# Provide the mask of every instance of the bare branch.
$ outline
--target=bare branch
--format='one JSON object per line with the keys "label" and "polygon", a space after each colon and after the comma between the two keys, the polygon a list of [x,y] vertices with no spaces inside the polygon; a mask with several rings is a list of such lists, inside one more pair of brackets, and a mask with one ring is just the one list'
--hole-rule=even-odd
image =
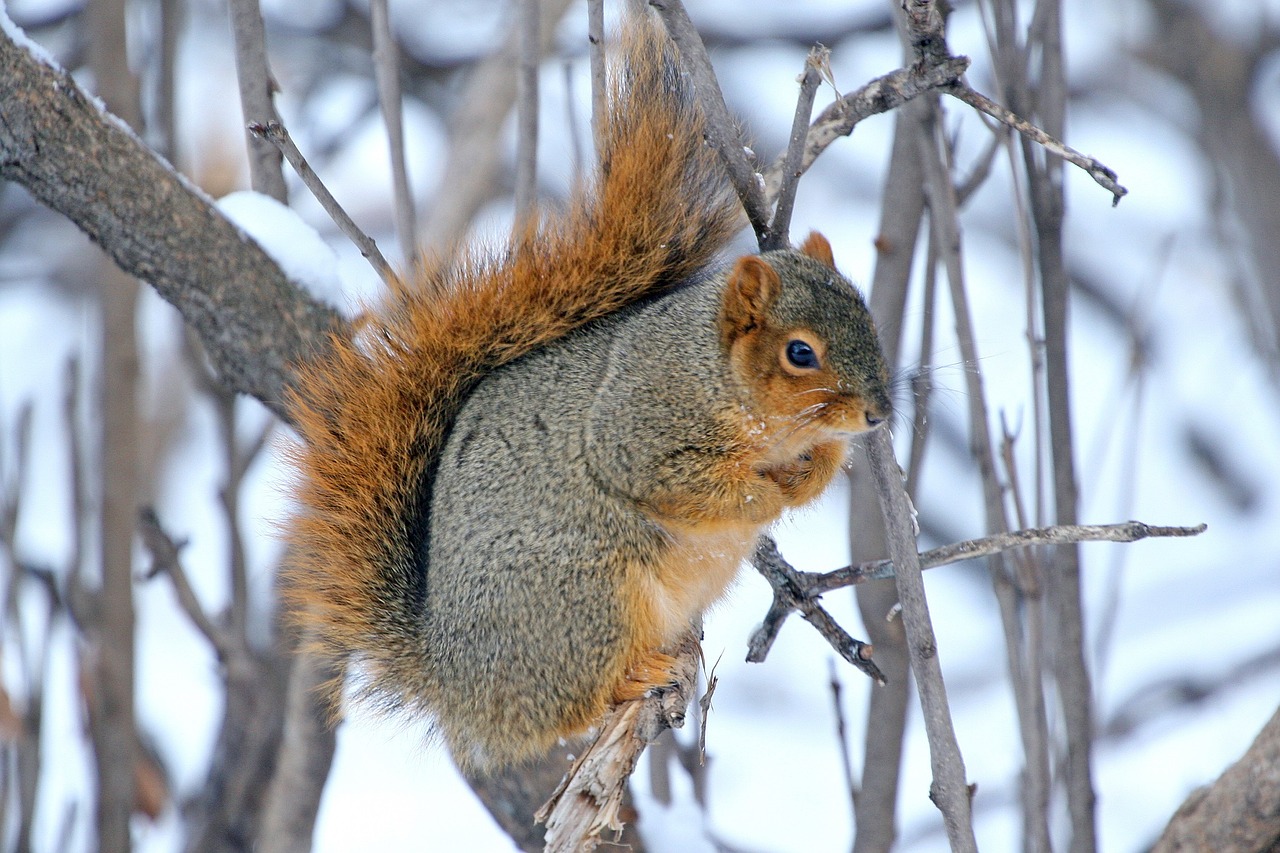
{"label": "bare branch", "polygon": [[514,232],[518,235],[528,234],[536,221],[537,173],[537,148],[539,129],[539,67],[541,55],[539,0],[519,0],[514,17],[520,49],[517,70],[517,96],[516,183],[514,196],[515,212]]}
{"label": "bare branch", "polygon": [[677,664],[671,687],[639,699],[618,704],[608,712],[593,743],[576,761],[553,795],[534,818],[546,826],[546,852],[551,853],[576,853],[593,850],[606,830],[618,831],[622,828],[621,807],[627,781],[645,747],[667,728],[682,728],[689,703],[696,690],[696,679],[701,652],[698,637],[688,633],[675,653]]}
{"label": "bare branch", "polygon": [[153,564],[143,576],[149,580],[162,573],[167,575],[174,588],[179,605],[196,628],[212,646],[219,660],[225,663],[229,658],[231,650],[229,638],[223,630],[217,626],[205,610],[189,581],[180,558],[181,551],[187,544],[186,540],[176,541],[164,530],[153,507],[144,507],[139,511],[138,526],[144,546],[150,555]]}
{"label": "bare branch", "polygon": [[[892,580],[858,587],[855,598],[869,641],[874,645],[876,661],[890,682],[883,688],[869,691],[862,742],[861,780],[856,805],[853,853],[878,853],[892,848],[896,838],[896,818],[908,706],[910,702],[909,657],[901,621],[884,618],[897,603],[897,592]],[[928,96],[913,100],[896,112],[890,163],[881,197],[893,201],[883,205],[874,243],[876,255],[869,302],[886,360],[890,365],[898,365],[909,284],[923,219],[924,199],[916,136],[921,132],[920,115],[930,107]],[[859,443],[850,460],[849,542],[852,559],[861,562],[887,556],[885,526],[865,449]],[[926,266],[924,325],[932,324],[930,272]],[[927,358],[929,347],[922,347],[922,358]],[[918,396],[915,404],[918,411],[923,402]]]}
{"label": "bare branch", "polygon": [[946,93],[992,117],[1035,142],[1051,153],[1084,170],[1101,186],[1113,194],[1113,206],[1118,204],[1121,198],[1128,193],[1127,189],[1118,183],[1118,176],[1114,171],[1094,158],[1080,153],[1014,113],[961,82],[953,82],[939,88]]}
{"label": "bare branch", "polygon": [[[952,57],[939,64],[922,68],[913,67],[900,69],[873,80],[853,92],[847,94],[823,110],[810,126],[800,166],[801,171],[807,171],[820,154],[836,140],[851,133],[856,125],[866,118],[897,108],[926,92],[940,87],[957,79],[970,65],[968,57]],[[766,198],[775,198],[780,188],[784,167],[784,154],[762,172]]]}
{"label": "bare branch", "polygon": [[[137,734],[135,699],[135,610],[133,596],[133,548],[139,486],[139,425],[138,404],[140,373],[137,335],[139,283],[103,256],[94,259],[101,270],[101,417],[97,419],[101,500],[98,522],[100,579],[96,595],[98,617],[88,628],[81,658],[82,686],[86,695],[96,781],[96,842],[102,853],[128,853],[131,847],[130,818],[136,803],[135,767]],[[124,0],[96,0],[87,6],[87,25],[94,34],[89,47],[90,67],[100,96],[113,112],[138,127],[142,116],[137,81],[128,67]]]}
{"label": "bare branch", "polygon": [[[1149,525],[1138,520],[1106,525],[1063,525],[1022,530],[962,541],[919,553],[920,569],[929,569],[956,562],[990,556],[1014,549],[1034,546],[1071,544],[1082,542],[1106,542],[1127,543],[1155,537],[1183,537],[1199,535],[1207,529],[1205,523],[1190,527]],[[799,582],[805,595],[817,595],[836,589],[877,579],[895,577],[893,561],[885,559],[848,567],[821,574],[798,572]]]}
{"label": "bare branch", "polygon": [[240,392],[250,394],[287,419],[283,399],[291,365],[327,347],[328,335],[345,328],[336,312],[308,297],[286,279],[278,266],[209,202],[115,119],[106,115],[66,72],[41,62],[0,30],[0,100],[4,105],[4,122],[0,123],[0,176],[25,186],[38,200],[67,217],[104,248],[123,269],[148,282],[179,311],[199,335],[222,381]]}
{"label": "bare branch", "polygon": [[594,147],[598,145],[607,107],[606,100],[606,79],[604,19],[603,0],[587,0],[590,78],[591,82],[591,124]]}
{"label": "bare branch", "polygon": [[834,715],[836,719],[836,736],[840,752],[842,768],[850,798],[851,815],[856,817],[859,795],[851,758],[847,724],[842,699],[843,688],[833,659],[828,658],[829,668],[829,681]]}
{"label": "bare branch", "polygon": [[911,512],[886,429],[869,433],[866,443],[887,529],[889,552],[897,567],[895,576],[908,642],[912,670],[915,676],[929,744],[933,779],[929,795],[942,813],[947,835],[953,851],[976,853],[977,847],[972,825],[970,793],[966,780],[964,763],[956,739],[937,653],[937,644],[932,627],[911,524]]}
{"label": "bare branch", "polygon": [[[288,679],[282,741],[276,757],[276,766],[266,791],[261,830],[256,847],[261,853],[307,853],[312,850],[315,820],[336,747],[336,727],[329,716],[326,688],[341,675],[340,667],[302,651],[294,657]],[[304,650],[308,645],[305,638],[300,645]]]}
{"label": "bare branch", "polygon": [[271,142],[278,148],[305,184],[339,228],[357,247],[361,253],[370,263],[385,283],[391,285],[395,279],[394,272],[377,247],[376,241],[363,233],[328,190],[302,154],[283,125],[277,121],[271,121],[264,124],[249,124],[250,132]]}
{"label": "bare branch", "polygon": [[758,662],[764,659],[785,617],[794,610],[798,610],[843,658],[879,684],[886,683],[883,674],[871,660],[872,646],[853,638],[817,603],[814,597],[805,595],[796,570],[787,563],[771,537],[763,536],[752,556],[752,564],[767,579],[774,591],[774,601],[760,628],[754,633],[749,643],[747,661]]}
{"label": "bare branch", "polygon": [[686,71],[692,78],[694,87],[700,94],[701,105],[707,117],[707,141],[719,154],[731,181],[741,200],[758,242],[763,246],[769,240],[769,216],[766,201],[755,169],[748,160],[742,138],[724,101],[724,97],[703,43],[680,0],[650,0],[649,4],[657,10],[678,49]]}
{"label": "bare branch", "polygon": [[[258,0],[230,0],[232,30],[235,44],[236,70],[243,118],[246,126],[280,120],[273,101],[276,86],[268,65],[264,24]],[[249,134],[245,141],[248,149],[251,185],[254,190],[269,196],[282,203],[287,203],[287,191],[281,166],[281,152],[267,140]]]}
{"label": "bare branch", "polygon": [[787,150],[783,161],[782,180],[767,240],[760,247],[765,250],[787,248],[789,244],[789,230],[799,178],[803,174],[800,164],[806,139],[815,95],[823,75],[821,69],[826,68],[826,75],[830,74],[829,66],[830,50],[814,46],[806,57],[805,66],[800,78],[800,89]]}

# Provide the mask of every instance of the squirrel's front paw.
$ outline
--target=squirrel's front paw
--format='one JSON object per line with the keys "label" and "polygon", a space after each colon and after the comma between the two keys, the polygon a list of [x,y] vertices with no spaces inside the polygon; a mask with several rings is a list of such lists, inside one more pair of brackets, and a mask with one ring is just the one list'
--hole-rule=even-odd
{"label": "squirrel's front paw", "polygon": [[765,469],[764,474],[775,482],[781,490],[788,505],[793,506],[804,504],[820,495],[843,463],[846,449],[843,442],[831,442],[816,446],[792,461]]}

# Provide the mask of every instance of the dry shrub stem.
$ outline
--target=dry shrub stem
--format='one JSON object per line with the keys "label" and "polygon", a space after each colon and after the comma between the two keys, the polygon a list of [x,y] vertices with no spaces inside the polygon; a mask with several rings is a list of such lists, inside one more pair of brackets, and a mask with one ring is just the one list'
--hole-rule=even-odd
{"label": "dry shrub stem", "polygon": [[279,121],[249,124],[249,130],[253,135],[267,140],[277,147],[334,222],[370,263],[383,281],[390,286],[395,279],[395,274],[377,246],[376,241],[361,230],[332,195],[298,148],[285,128]]}

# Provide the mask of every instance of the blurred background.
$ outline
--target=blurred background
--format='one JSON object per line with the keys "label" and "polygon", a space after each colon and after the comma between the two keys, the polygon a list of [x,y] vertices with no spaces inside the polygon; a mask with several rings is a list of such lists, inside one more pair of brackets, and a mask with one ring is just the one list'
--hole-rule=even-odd
{"label": "blurred background", "polygon": [[[1081,521],[1209,526],[1201,537],[1081,547],[1086,662],[1092,672],[1099,849],[1147,850],[1183,799],[1238,758],[1280,704],[1280,21],[1280,3],[1236,0],[1064,0],[1061,9],[1067,104],[1065,142],[1111,167],[1131,193],[1118,205],[1080,169],[1065,168],[1063,244],[1071,291],[1067,345]],[[100,302],[105,262],[78,229],[13,185],[0,185],[0,567],[4,608],[0,632],[0,839],[7,849],[92,851],[95,784],[81,640],[67,578],[97,572],[96,520],[103,504],[96,432],[104,401]],[[634,781],[642,833],[652,850],[832,851],[849,849],[855,835],[845,755],[860,779],[870,686],[799,619],[787,624],[765,664],[743,663],[747,638],[771,601],[765,581],[745,570],[732,598],[709,616],[704,651],[719,675],[702,770],[642,766]],[[909,458],[915,420],[928,423],[926,451],[914,470],[922,549],[984,534],[982,483],[970,449],[968,375],[979,370],[992,423],[1007,427],[1009,472],[1022,471],[1029,525],[1044,522],[1035,366],[1027,322],[1032,263],[1022,157],[966,105],[943,98],[942,127],[958,182],[975,177],[959,218],[977,364],[962,357],[950,301],[925,299],[929,255],[921,243],[902,324],[899,458]],[[233,619],[259,661],[264,708],[282,704],[284,679],[270,650],[275,629],[274,579],[291,476],[279,453],[291,436],[260,404],[218,391],[173,309],[144,288],[135,313],[140,371],[139,498],[177,544],[197,607],[215,621]],[[228,4],[214,0],[128,2],[128,65],[137,76],[144,120],[138,133],[265,244],[301,283],[351,316],[380,288],[374,272],[287,168],[289,216],[242,192],[250,187]],[[508,41],[514,6],[498,0],[392,0],[389,11],[403,85],[406,162],[420,245],[437,251],[459,240],[501,242],[513,219],[515,125],[493,56]],[[131,828],[137,850],[232,849],[228,834],[213,842],[243,720],[272,712],[229,701],[228,673],[142,542],[134,542],[138,809]],[[396,266],[407,261],[396,229],[390,156],[374,78],[368,4],[357,0],[261,0],[279,116],[335,196]],[[815,42],[830,46],[834,87],[841,95],[904,64],[890,3],[883,0],[688,0],[729,102],[764,163],[785,147],[805,54]],[[357,713],[342,722],[315,829],[315,850],[511,850],[511,844],[421,724]],[[983,850],[1025,850],[1020,801],[1025,772],[999,610],[984,563],[935,568],[925,579]],[[850,279],[871,282],[895,118],[880,115],[831,147],[800,184],[793,234],[823,230]],[[591,161],[585,6],[544,1],[551,39],[541,68],[537,192],[553,204]],[[96,34],[82,2],[9,0],[6,15],[91,89],[87,56]],[[929,752],[912,700],[903,745],[896,850],[947,850],[939,814],[928,798]],[[783,551],[798,568],[824,572],[850,562],[847,487],[777,530]],[[973,58],[968,82],[1002,101],[992,42],[994,4],[960,0],[947,21],[950,50]],[[837,590],[823,600],[853,635],[867,635],[851,593]],[[1068,826],[1056,745],[1049,828],[1060,845]],[[928,408],[915,417],[911,379],[929,378]],[[1047,728],[1057,745],[1063,725],[1051,684]],[[1035,26],[1037,4],[1013,4],[1024,26]],[[824,84],[817,110],[837,96]]]}

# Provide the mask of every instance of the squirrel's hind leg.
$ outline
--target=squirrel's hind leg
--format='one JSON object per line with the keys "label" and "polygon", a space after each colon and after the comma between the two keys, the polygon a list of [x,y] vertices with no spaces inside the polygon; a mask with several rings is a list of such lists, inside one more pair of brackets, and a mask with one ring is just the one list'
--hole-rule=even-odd
{"label": "squirrel's hind leg", "polygon": [[675,657],[659,650],[653,649],[641,653],[628,669],[624,677],[614,688],[613,699],[615,703],[643,698],[650,690],[667,688],[676,682],[674,673],[677,662]]}

